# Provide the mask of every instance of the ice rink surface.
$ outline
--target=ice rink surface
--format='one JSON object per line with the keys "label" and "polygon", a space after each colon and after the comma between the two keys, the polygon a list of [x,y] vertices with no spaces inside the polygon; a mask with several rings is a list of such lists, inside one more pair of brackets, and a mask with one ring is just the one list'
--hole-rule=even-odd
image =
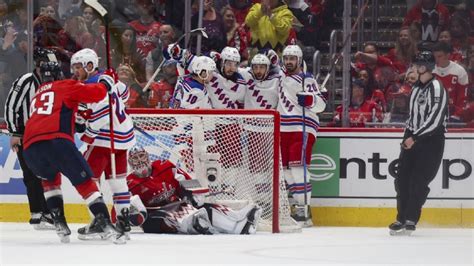
{"label": "ice rink surface", "polygon": [[215,235],[211,236],[195,235],[161,235],[133,233],[131,241],[124,245],[116,245],[108,241],[78,241],[76,230],[80,225],[71,223],[71,244],[61,244],[54,231],[36,231],[27,223],[0,223],[0,265],[25,264],[62,265],[79,264],[117,264],[128,265],[147,264],[160,265],[181,264],[222,265],[226,264],[261,265],[286,264],[290,265],[307,264],[321,265],[332,264],[386,265],[391,264],[405,265],[409,264],[424,265],[474,265],[474,229],[448,229],[420,228],[410,237],[393,237],[388,235],[388,229],[382,228],[317,227],[304,229],[302,233],[282,234],[259,233],[251,236],[231,235]]}

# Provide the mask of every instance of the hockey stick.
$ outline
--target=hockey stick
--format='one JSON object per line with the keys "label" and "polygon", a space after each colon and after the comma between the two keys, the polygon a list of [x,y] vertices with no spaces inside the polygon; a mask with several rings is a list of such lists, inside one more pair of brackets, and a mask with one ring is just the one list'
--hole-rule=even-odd
{"label": "hockey stick", "polygon": [[[172,47],[174,48],[177,45],[183,40],[183,38],[189,34],[192,35],[200,35],[206,37],[204,38],[208,38],[208,36],[206,32],[205,33],[205,28],[196,28],[184,34],[174,43]],[[143,92],[146,92],[151,84],[154,80],[160,71],[164,63],[167,59],[165,58],[163,58],[161,62],[155,71],[152,76],[148,81],[144,88],[143,87]]]}
{"label": "hockey stick", "polygon": [[[308,212],[307,214],[308,209],[306,206],[308,205],[307,192],[307,175],[306,154],[307,144],[306,123],[306,115],[305,111],[306,107],[302,106],[302,135],[303,133],[302,139],[303,143],[302,144],[302,152],[303,168],[304,196],[304,215],[306,220],[308,217]],[[305,92],[305,82],[304,84],[307,68],[306,64],[303,59],[303,63],[302,88],[302,92]]]}
{"label": "hockey stick", "polygon": [[[88,5],[100,14],[104,21],[105,31],[106,58],[107,69],[111,69],[110,47],[109,24],[109,15],[106,9],[96,0],[84,0],[84,3]],[[113,102],[112,100],[113,90],[110,90],[108,94],[109,108],[108,107],[109,115],[109,124],[110,144],[110,148],[111,152],[110,156],[111,160],[111,174],[113,179],[117,178],[116,177],[116,172],[115,149],[114,133],[113,116],[113,110],[112,106]]]}
{"label": "hockey stick", "polygon": [[[321,90],[324,90],[327,83],[331,75],[331,73],[333,69],[337,64],[342,56],[342,53],[350,38],[357,26],[359,24],[364,12],[367,8],[369,3],[369,0],[367,0],[364,4],[359,11],[359,14],[354,24],[351,29],[351,32],[347,35],[346,35],[341,48],[340,49],[338,53],[334,54],[331,60],[335,60],[331,65],[327,75],[326,76],[321,86],[320,85]],[[318,73],[314,79],[318,80],[320,73]]]}

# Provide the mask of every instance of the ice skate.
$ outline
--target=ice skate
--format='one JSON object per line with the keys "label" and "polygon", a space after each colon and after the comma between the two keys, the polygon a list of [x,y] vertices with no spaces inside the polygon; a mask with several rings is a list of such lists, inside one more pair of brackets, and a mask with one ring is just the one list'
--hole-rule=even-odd
{"label": "ice skate", "polygon": [[122,209],[122,210],[120,215],[117,215],[117,221],[115,225],[118,231],[122,232],[125,234],[125,238],[126,240],[130,240],[130,234],[131,228],[130,224],[129,209],[127,208]]}
{"label": "ice skate", "polygon": [[64,243],[69,243],[70,241],[70,237],[71,232],[67,224],[64,214],[61,210],[57,209],[56,209],[52,211],[52,217],[56,231],[56,233],[59,237],[61,242]]}
{"label": "ice skate", "polygon": [[258,224],[260,220],[262,214],[262,210],[260,207],[256,206],[251,209],[247,215],[247,221],[246,225],[242,228],[241,234],[254,234],[256,233]]}
{"label": "ice skate", "polygon": [[407,220],[405,224],[405,235],[409,236],[416,230],[416,226],[415,222],[408,220]]}
{"label": "ice skate", "polygon": [[32,217],[29,221],[29,222],[33,227],[36,230],[55,230],[56,228],[53,220],[51,214],[37,213],[32,213]]}
{"label": "ice skate", "polygon": [[293,205],[291,209],[291,216],[301,227],[305,228],[312,227],[313,225],[312,220],[312,216],[311,212],[310,205]]}
{"label": "ice skate", "polygon": [[401,235],[405,235],[405,225],[399,221],[396,221],[389,225],[390,232],[389,230],[390,235],[395,236]]}
{"label": "ice skate", "polygon": [[124,244],[126,243],[126,239],[125,232],[118,230],[111,222],[109,218],[100,213],[95,218],[96,222],[98,226],[102,231],[99,235],[100,235],[102,239],[112,239],[113,243],[116,244]]}
{"label": "ice skate", "polygon": [[86,226],[82,227],[78,229],[78,239],[83,240],[105,240],[108,238],[104,238],[104,233],[102,229],[97,223],[97,221],[95,217],[90,224]]}

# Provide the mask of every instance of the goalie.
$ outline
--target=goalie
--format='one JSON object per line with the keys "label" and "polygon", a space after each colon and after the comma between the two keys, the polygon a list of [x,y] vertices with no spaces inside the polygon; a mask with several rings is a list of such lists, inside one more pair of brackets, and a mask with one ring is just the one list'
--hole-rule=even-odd
{"label": "goalie", "polygon": [[194,234],[216,234],[220,233],[233,234],[254,234],[262,212],[261,208],[254,204],[250,204],[239,210],[233,210],[224,205],[204,203],[209,194],[209,188],[200,186],[198,180],[190,178],[188,174],[176,168],[174,164],[169,161],[162,161],[158,160],[151,162],[148,152],[141,147],[135,147],[130,150],[128,162],[133,172],[127,178],[127,183],[132,194],[130,220],[132,225],[141,227],[145,233],[171,233]]}

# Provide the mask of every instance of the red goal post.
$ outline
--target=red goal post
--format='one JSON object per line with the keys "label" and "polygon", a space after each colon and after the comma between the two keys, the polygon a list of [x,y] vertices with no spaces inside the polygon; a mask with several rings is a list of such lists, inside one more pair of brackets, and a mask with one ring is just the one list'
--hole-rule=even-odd
{"label": "red goal post", "polygon": [[167,109],[127,109],[134,122],[137,144],[142,146],[152,155],[152,159],[168,159],[193,176],[208,185],[217,202],[227,204],[252,202],[263,208],[262,220],[259,230],[270,231],[274,233],[301,231],[299,227],[291,218],[284,180],[280,176],[281,167],[280,158],[280,116],[278,112],[273,110],[207,110],[201,109],[189,110]]}

